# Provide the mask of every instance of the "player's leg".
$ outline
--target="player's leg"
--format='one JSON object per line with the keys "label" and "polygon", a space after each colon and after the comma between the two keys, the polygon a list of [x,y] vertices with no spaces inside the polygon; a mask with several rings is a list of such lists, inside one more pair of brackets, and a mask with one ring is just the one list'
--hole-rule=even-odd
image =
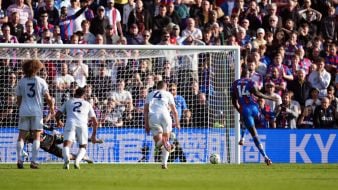
{"label": "player's leg", "polygon": [[162,169],[167,169],[167,165],[170,152],[173,150],[171,145],[169,141],[171,135],[172,127],[172,121],[170,117],[171,116],[167,117],[164,114],[162,122],[163,133],[162,138],[163,147],[162,150]]}
{"label": "player's leg", "polygon": [[76,135],[79,145],[80,143],[79,150],[79,151],[76,157],[74,164],[74,168],[76,169],[80,169],[80,162],[84,157],[86,154],[86,149],[88,142],[88,127],[84,126],[86,127],[77,127],[76,130]]}
{"label": "player's leg", "polygon": [[67,126],[66,125],[64,132],[64,138],[62,154],[64,160],[64,164],[63,168],[65,169],[69,169],[70,155],[70,148],[72,144],[75,140],[75,128]]}
{"label": "player's leg", "polygon": [[242,122],[240,122],[240,128],[241,126],[240,133],[240,138],[239,145],[244,145],[245,138],[244,138],[246,130],[245,124]]}
{"label": "player's leg", "polygon": [[36,117],[31,117],[30,122],[30,129],[32,130],[33,136],[32,151],[32,160],[30,166],[33,169],[37,169],[38,167],[38,156],[40,145],[40,137],[43,130],[43,120],[42,116],[34,116]]}
{"label": "player's leg", "polygon": [[24,147],[24,141],[26,134],[27,136],[28,131],[22,130],[20,129],[17,142],[17,165],[18,169],[22,169],[24,168],[23,164],[24,160],[22,160],[22,155]]}
{"label": "player's leg", "polygon": [[267,156],[265,151],[259,139],[257,131],[255,127],[255,117],[258,117],[259,111],[257,106],[251,106],[250,109],[248,109],[246,114],[244,116],[246,117],[243,117],[244,123],[251,135],[256,146],[261,154],[265,159],[265,162],[268,164],[266,165],[271,165],[272,162],[271,161]]}
{"label": "player's leg", "polygon": [[37,158],[38,160],[38,154],[40,146],[40,136],[42,131],[40,130],[35,130],[33,131],[32,132],[32,133],[34,140],[32,144],[32,158],[30,166],[33,169],[38,169],[38,165],[37,162],[38,164]]}

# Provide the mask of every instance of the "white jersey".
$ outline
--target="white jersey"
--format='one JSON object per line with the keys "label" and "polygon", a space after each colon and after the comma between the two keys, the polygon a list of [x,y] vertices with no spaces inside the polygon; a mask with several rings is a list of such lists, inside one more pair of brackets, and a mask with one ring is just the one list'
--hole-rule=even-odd
{"label": "white jersey", "polygon": [[165,114],[170,115],[169,106],[170,105],[175,105],[174,99],[173,95],[169,92],[164,90],[155,90],[148,95],[146,100],[146,104],[149,104],[149,114]]}
{"label": "white jersey", "polygon": [[92,117],[96,117],[95,113],[93,109],[93,108],[89,102],[81,98],[73,98],[64,103],[59,111],[66,114],[67,118],[66,119],[66,123],[65,128],[80,127],[87,127],[88,121],[88,119]]}
{"label": "white jersey", "polygon": [[20,104],[19,112],[19,116],[43,116],[42,110],[43,108],[43,98],[46,93],[48,93],[48,86],[45,80],[37,76],[33,76],[35,77],[25,77],[20,80],[17,86],[16,91],[16,95],[22,97],[21,106]]}

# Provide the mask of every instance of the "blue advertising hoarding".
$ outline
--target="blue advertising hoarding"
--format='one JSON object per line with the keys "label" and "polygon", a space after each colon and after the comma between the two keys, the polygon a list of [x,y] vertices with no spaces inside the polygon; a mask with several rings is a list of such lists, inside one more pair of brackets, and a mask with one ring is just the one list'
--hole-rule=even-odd
{"label": "blue advertising hoarding", "polygon": [[[267,153],[274,163],[338,163],[338,141],[337,136],[338,130],[317,130],[313,129],[305,130],[273,129],[262,129],[258,131],[262,144]],[[98,133],[99,138],[103,139],[106,143],[93,145],[89,143],[88,148],[88,154],[97,162],[138,162],[144,155],[149,162],[154,162],[154,149],[152,137],[145,134],[143,129],[125,128],[99,128]],[[178,140],[183,149],[188,162],[193,163],[201,163],[208,162],[208,158],[211,153],[219,153],[223,162],[227,162],[230,155],[230,160],[234,161],[234,150],[228,151],[228,145],[233,147],[238,143],[234,141],[234,134],[232,129],[227,131],[223,128],[204,129],[200,128],[185,128],[175,132]],[[0,158],[2,162],[16,162],[16,147],[17,129],[13,128],[0,128]],[[249,134],[246,134],[245,144],[241,149],[241,162],[248,163],[264,162],[264,158],[260,155]],[[62,160],[42,151],[40,153],[40,161],[60,161]],[[146,156],[141,150],[146,147],[150,149]],[[77,152],[77,147],[73,146],[73,152]],[[28,152],[31,146],[28,146]],[[230,135],[229,139],[225,138]],[[230,133],[227,136],[226,132]]]}

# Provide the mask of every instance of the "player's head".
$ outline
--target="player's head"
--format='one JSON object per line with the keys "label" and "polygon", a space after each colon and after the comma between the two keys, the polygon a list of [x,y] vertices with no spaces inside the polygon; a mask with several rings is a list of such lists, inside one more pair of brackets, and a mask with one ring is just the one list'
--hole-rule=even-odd
{"label": "player's head", "polygon": [[247,67],[243,67],[241,73],[241,78],[248,78],[249,77],[249,73],[250,73]]}
{"label": "player's head", "polygon": [[158,81],[156,87],[158,89],[166,89],[167,85],[168,84],[164,81]]}
{"label": "player's head", "polygon": [[86,91],[86,89],[84,88],[78,87],[75,91],[75,92],[74,96],[78,98],[83,97],[85,95]]}
{"label": "player's head", "polygon": [[23,71],[25,75],[30,77],[33,76],[37,75],[37,74],[44,66],[39,60],[35,59],[31,60],[29,60],[23,63],[22,68]]}

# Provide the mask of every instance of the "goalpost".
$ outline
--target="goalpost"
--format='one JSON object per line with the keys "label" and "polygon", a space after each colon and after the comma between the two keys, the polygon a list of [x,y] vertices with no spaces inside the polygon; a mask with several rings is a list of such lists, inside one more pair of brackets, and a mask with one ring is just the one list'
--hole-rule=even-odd
{"label": "goalpost", "polygon": [[[210,154],[215,153],[220,155],[222,163],[240,163],[239,136],[239,116],[231,104],[230,89],[232,82],[239,77],[240,59],[239,47],[225,46],[129,46],[56,44],[0,44],[0,99],[0,162],[9,163],[16,162],[16,147],[18,114],[15,102],[15,87],[18,80],[22,77],[21,63],[28,59],[40,59],[45,66],[39,75],[47,81],[51,94],[54,98],[58,109],[63,102],[70,98],[73,90],[76,86],[87,87],[87,100],[93,104],[100,124],[97,135],[100,139],[105,140],[103,144],[88,144],[87,154],[97,163],[122,163],[153,162],[157,161],[153,143],[152,136],[145,134],[143,127],[143,107],[146,94],[153,88],[156,81],[161,80],[177,84],[170,88],[177,88],[177,94],[183,97],[186,101],[187,109],[182,110],[181,119],[181,130],[173,129],[178,145],[177,149],[183,151],[183,155],[178,153],[178,158],[174,162],[182,162],[185,158],[188,163],[208,163]],[[46,131],[52,134],[62,133],[62,129],[55,128],[55,120],[48,115],[48,109],[44,109],[45,124],[54,127],[54,131]],[[60,162],[63,160],[45,152],[40,149],[39,156],[40,162]],[[131,94],[132,101],[121,94],[120,89],[123,88]],[[24,149],[30,154],[31,146],[28,142]],[[73,146],[73,152],[77,152],[77,146]],[[184,106],[180,100],[178,107]]]}

